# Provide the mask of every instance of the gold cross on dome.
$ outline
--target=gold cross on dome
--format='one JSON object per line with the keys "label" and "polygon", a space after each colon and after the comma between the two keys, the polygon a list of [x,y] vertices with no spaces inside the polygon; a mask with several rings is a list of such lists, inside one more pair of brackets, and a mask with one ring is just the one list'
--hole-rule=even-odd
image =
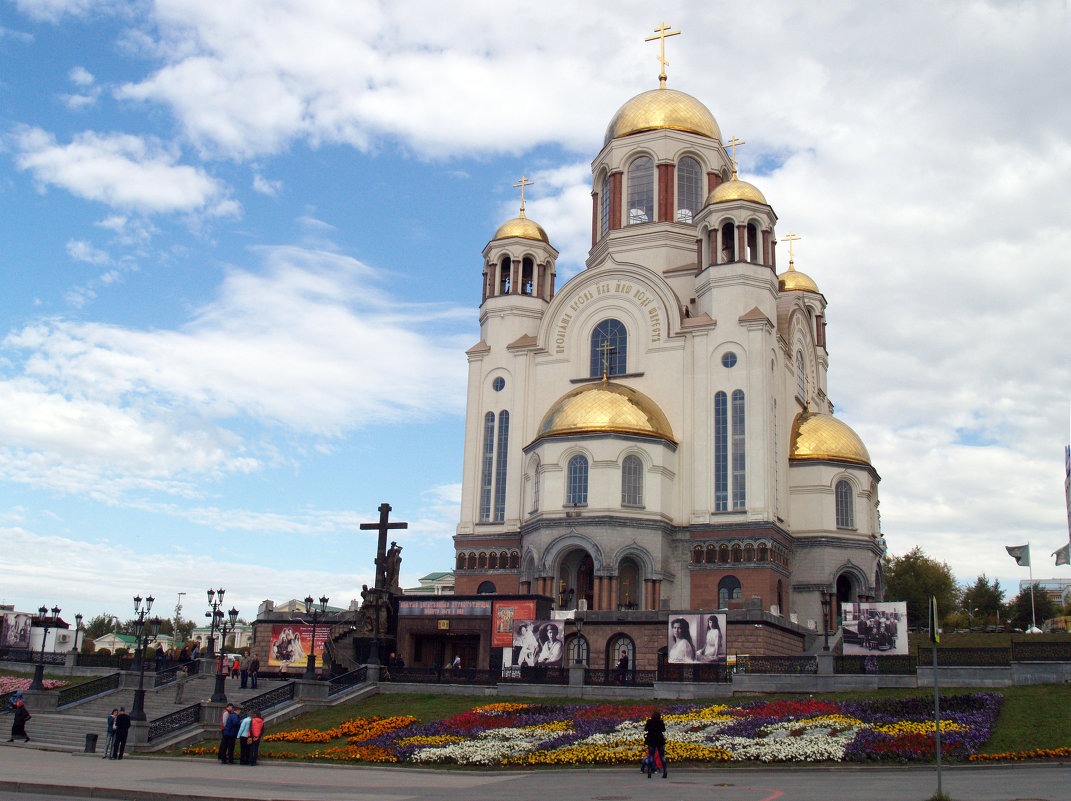
{"label": "gold cross on dome", "polygon": [[736,149],[738,146],[746,144],[746,142],[737,138],[734,136],[726,142],[727,146],[731,147],[732,152],[731,159],[734,177],[736,177],[737,171],[737,166]]}
{"label": "gold cross on dome", "polygon": [[603,382],[607,381],[610,367],[611,354],[616,350],[615,346],[611,345],[607,339],[595,349],[602,354]]}
{"label": "gold cross on dome", "polygon": [[525,205],[525,187],[533,185],[534,182],[529,180],[523,174],[519,182],[513,185],[515,188],[520,186],[521,192],[521,197],[520,216],[524,217]]}
{"label": "gold cross on dome", "polygon": [[661,64],[661,71],[659,76],[660,84],[660,88],[665,88],[667,77],[665,69],[668,64],[664,56],[665,48],[665,38],[672,36],[679,35],[681,31],[671,31],[662,21],[659,28],[654,29],[657,35],[645,38],[645,42],[660,40],[660,52],[658,59]]}
{"label": "gold cross on dome", "polygon": [[788,242],[789,248],[790,261],[789,263],[790,269],[794,269],[793,242],[801,239],[802,237],[790,231],[783,239]]}

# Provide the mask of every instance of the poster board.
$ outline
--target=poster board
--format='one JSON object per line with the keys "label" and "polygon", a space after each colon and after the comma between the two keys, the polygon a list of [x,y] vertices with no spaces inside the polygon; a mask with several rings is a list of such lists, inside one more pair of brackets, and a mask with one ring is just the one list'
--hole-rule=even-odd
{"label": "poster board", "polygon": [[492,647],[512,647],[515,643],[515,621],[527,620],[532,621],[536,614],[536,605],[534,600],[528,601],[494,601]]}
{"label": "poster board", "polygon": [[906,602],[878,603],[851,603],[842,605],[843,651],[844,655],[908,655],[908,646]]}
{"label": "poster board", "polygon": [[280,623],[272,626],[268,663],[269,667],[304,669],[307,664],[307,658],[310,651],[316,655],[315,663],[316,667],[323,667],[322,657],[325,643],[331,633],[328,625],[317,625],[315,644],[313,640],[313,625],[301,623]]}
{"label": "poster board", "polygon": [[667,661],[674,664],[689,664],[719,662],[725,661],[727,652],[727,640],[726,615],[722,613],[689,612],[670,612],[667,633],[668,652]]}
{"label": "poster board", "polygon": [[553,667],[561,667],[564,663],[564,622],[555,620],[518,620],[514,620],[513,633],[513,666]]}

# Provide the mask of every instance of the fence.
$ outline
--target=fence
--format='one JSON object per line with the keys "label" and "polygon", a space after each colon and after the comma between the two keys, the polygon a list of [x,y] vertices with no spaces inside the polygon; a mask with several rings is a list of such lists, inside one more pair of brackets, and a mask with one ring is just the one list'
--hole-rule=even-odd
{"label": "fence", "polygon": [[818,670],[817,657],[812,655],[808,656],[748,656],[737,656],[735,672],[754,674],[789,674],[802,675],[817,674]]}
{"label": "fence", "polygon": [[201,722],[201,704],[198,703],[153,720],[149,722],[148,737],[149,741],[166,735],[172,732]]}
{"label": "fence", "polygon": [[917,666],[916,659],[909,655],[890,655],[886,656],[870,655],[838,655],[835,659],[835,673],[851,675],[857,674],[876,675],[915,675]]}
{"label": "fence", "polygon": [[291,681],[283,685],[256,696],[247,699],[240,704],[243,711],[251,713],[255,711],[263,712],[271,708],[293,700],[296,696],[296,685]]}
{"label": "fence", "polygon": [[67,706],[104,693],[118,689],[120,685],[120,673],[115,673],[109,675],[63,688],[58,693],[57,708]]}
{"label": "fence", "polygon": [[[1012,647],[967,648],[963,647],[937,647],[937,666],[942,667],[1008,667],[1012,660]],[[919,645],[917,655],[917,666],[933,666],[933,648],[923,645]]]}
{"label": "fence", "polygon": [[710,663],[683,664],[671,663],[666,663],[659,668],[658,675],[659,680],[664,682],[719,683],[726,683],[730,681],[730,672],[725,662]]}
{"label": "fence", "polygon": [[355,685],[366,681],[367,671],[367,667],[363,666],[355,670],[330,679],[328,690],[328,697],[333,696]]}

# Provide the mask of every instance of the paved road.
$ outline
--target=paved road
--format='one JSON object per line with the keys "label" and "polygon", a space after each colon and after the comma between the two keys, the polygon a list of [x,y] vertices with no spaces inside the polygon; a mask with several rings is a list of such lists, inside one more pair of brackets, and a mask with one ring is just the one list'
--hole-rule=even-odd
{"label": "paved road", "polygon": [[[8,746],[0,748],[0,801],[58,798],[104,801],[200,801],[210,799],[273,801],[484,801],[540,801],[586,799],[593,801],[858,801],[924,801],[936,791],[935,769],[906,767],[741,769],[719,768],[672,771],[669,779],[646,778],[636,769],[508,771],[435,770],[388,767],[353,767],[265,762],[256,767],[219,765],[216,761],[133,757],[115,763],[92,756],[40,751]],[[1070,797],[1068,765],[1049,764],[1028,766],[970,766],[944,769],[944,790],[956,801],[1066,801]]]}

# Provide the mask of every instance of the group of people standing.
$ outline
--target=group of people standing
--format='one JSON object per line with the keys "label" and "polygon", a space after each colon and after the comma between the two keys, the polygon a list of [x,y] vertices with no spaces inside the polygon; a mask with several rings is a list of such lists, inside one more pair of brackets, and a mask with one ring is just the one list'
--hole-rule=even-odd
{"label": "group of people standing", "polygon": [[256,765],[264,728],[264,720],[259,710],[246,712],[232,704],[227,704],[221,719],[221,737],[217,757],[221,764],[235,764],[234,753],[236,743],[239,748],[239,764]]}
{"label": "group of people standing", "polygon": [[107,720],[107,736],[102,759],[123,759],[126,744],[131,724],[131,718],[123,706],[112,710]]}

